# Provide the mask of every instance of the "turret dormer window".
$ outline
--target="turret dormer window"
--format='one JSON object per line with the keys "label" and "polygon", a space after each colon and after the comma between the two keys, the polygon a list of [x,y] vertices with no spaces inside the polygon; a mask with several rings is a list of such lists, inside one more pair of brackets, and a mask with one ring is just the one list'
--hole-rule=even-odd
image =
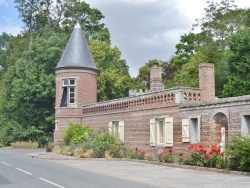
{"label": "turret dormer window", "polygon": [[66,79],[62,79],[62,97],[60,107],[68,107],[75,104],[76,102],[76,79],[74,78],[64,78]]}

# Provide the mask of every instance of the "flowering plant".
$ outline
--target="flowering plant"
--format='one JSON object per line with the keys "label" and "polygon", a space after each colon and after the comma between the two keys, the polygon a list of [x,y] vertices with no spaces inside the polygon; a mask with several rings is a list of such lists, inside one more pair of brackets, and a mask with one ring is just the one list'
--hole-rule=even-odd
{"label": "flowering plant", "polygon": [[172,152],[173,152],[172,148],[170,148],[164,152],[162,149],[159,149],[157,153],[158,155],[157,157],[160,162],[171,163],[173,163],[174,160]]}
{"label": "flowering plant", "polygon": [[144,160],[145,158],[146,151],[145,150],[141,150],[136,147],[135,150],[131,150],[129,153],[129,158],[133,159],[137,159]]}
{"label": "flowering plant", "polygon": [[226,163],[223,157],[224,156],[223,152],[221,155],[220,150],[220,149],[216,144],[212,144],[211,147],[212,148],[206,148],[201,144],[190,144],[188,148],[191,152],[191,156],[190,157],[185,159],[181,158],[180,162],[183,164],[193,165],[200,166],[206,166],[211,167],[224,168]]}

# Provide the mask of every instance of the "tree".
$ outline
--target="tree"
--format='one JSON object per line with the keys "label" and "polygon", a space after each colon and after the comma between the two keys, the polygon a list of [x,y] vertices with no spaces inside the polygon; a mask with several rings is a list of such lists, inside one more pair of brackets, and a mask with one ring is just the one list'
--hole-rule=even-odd
{"label": "tree", "polygon": [[84,2],[85,1],[81,2],[77,0],[69,0],[71,6],[66,7],[64,14],[65,18],[62,22],[62,24],[66,32],[71,33],[72,29],[77,21],[79,21],[80,22],[82,27],[85,32],[86,38],[88,40],[93,40],[104,41],[108,43],[110,43],[110,34],[108,30],[103,23],[100,23],[100,20],[104,18],[104,16],[98,9],[94,8],[90,8],[90,5]]}
{"label": "tree", "polygon": [[[175,80],[176,84],[180,84],[186,86],[194,85],[197,86],[198,81],[198,77],[194,78],[197,74],[198,67],[198,63],[205,62],[214,63],[215,67],[216,95],[221,96],[222,89],[224,84],[227,83],[228,67],[226,60],[225,55],[228,49],[228,43],[232,35],[247,25],[247,19],[249,14],[249,10],[239,9],[233,4],[235,2],[232,0],[224,0],[219,3],[212,2],[208,2],[208,6],[205,10],[205,15],[201,20],[197,20],[193,27],[195,29],[199,28],[201,32],[197,33],[191,33],[181,36],[181,40],[179,44],[176,45],[176,55],[175,59],[174,64],[182,69],[179,74],[176,75]],[[195,62],[197,60],[200,62]]]}
{"label": "tree", "polygon": [[8,47],[11,40],[12,38],[13,40],[13,36],[8,34],[4,32],[4,34],[3,32],[0,36],[0,79],[3,72],[1,71],[6,70],[6,65],[7,67],[6,62],[7,55],[6,52]]}
{"label": "tree", "polygon": [[2,108],[7,118],[19,123],[22,127],[27,128],[31,126],[34,126],[46,132],[52,132],[54,124],[54,110],[55,92],[54,69],[59,61],[68,36],[64,34],[54,34],[47,38],[42,38],[36,37],[30,50],[25,52],[26,56],[15,61],[14,77],[10,81],[10,86],[9,95],[6,95],[6,99]]}
{"label": "tree", "polygon": [[249,95],[250,93],[250,57],[249,53],[250,49],[250,32],[248,27],[246,30],[240,31],[234,35],[230,41],[229,46],[230,49],[228,53],[227,52],[228,58],[229,72],[228,79],[228,83],[224,85],[223,92],[222,91],[223,97],[230,97],[244,95]]}
{"label": "tree", "polygon": [[17,0],[13,1],[17,4],[16,5],[17,10],[18,8],[19,16],[25,24],[28,29],[29,33],[29,49],[31,48],[33,40],[33,34],[35,27],[35,15],[37,11],[38,13],[40,2],[41,4],[42,0]]}
{"label": "tree", "polygon": [[117,47],[112,48],[109,43],[98,41],[90,41],[90,48],[94,59],[98,69],[99,69],[100,73],[98,76],[98,101],[102,101],[109,100],[117,98],[120,98],[128,95],[130,77],[129,73],[129,69],[127,64],[125,60],[121,59],[121,53]]}

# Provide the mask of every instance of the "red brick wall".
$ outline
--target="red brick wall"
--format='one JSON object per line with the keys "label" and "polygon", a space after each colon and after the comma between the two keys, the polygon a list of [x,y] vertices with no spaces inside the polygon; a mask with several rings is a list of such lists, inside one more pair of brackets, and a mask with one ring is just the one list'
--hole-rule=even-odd
{"label": "red brick wall", "polygon": [[77,107],[81,107],[83,105],[95,103],[97,102],[97,76],[95,72],[85,70],[81,69],[72,69],[68,70],[67,69],[63,70],[60,70],[56,71],[56,108],[59,108],[62,94],[62,86],[61,79],[69,77],[68,78],[72,77],[73,78],[77,78],[76,81],[76,89]]}
{"label": "red brick wall", "polygon": [[[55,115],[55,119],[57,123],[58,121],[58,125],[55,130],[55,142],[59,142],[62,141],[62,134],[61,136],[62,131],[66,129],[68,127],[69,123],[77,123],[81,124],[82,114],[82,105],[92,104],[97,102],[97,76],[95,72],[87,70],[79,69],[65,69],[63,70],[57,70],[56,73],[56,92]],[[67,107],[60,107],[61,100],[62,96],[62,78],[76,78],[76,104],[75,106]]]}
{"label": "red brick wall", "polygon": [[151,147],[149,143],[150,141],[150,119],[169,116],[174,118],[173,137],[174,140],[173,149],[175,155],[186,152],[190,143],[182,143],[182,119],[186,119],[192,117],[200,117],[200,140],[207,148],[213,143],[219,144],[220,136],[220,127],[218,123],[213,123],[215,120],[215,116],[222,113],[228,121],[227,123],[228,135],[232,135],[234,133],[239,133],[241,130],[241,113],[248,111],[250,115],[250,95],[245,101],[244,97],[238,101],[235,101],[234,98],[228,99],[214,100],[211,102],[199,102],[179,105],[175,104],[164,104],[147,107],[148,106],[141,106],[141,108],[129,108],[106,112],[99,112],[95,113],[91,112],[83,114],[82,125],[89,125],[96,130],[103,128],[108,128],[108,123],[111,121],[124,121],[124,129],[125,135],[124,137],[125,145],[132,149],[137,148],[146,150],[148,155],[153,155],[160,148],[167,149],[163,147]]}
{"label": "red brick wall", "polygon": [[180,130],[179,123],[180,121],[178,115],[177,117],[178,111],[178,105],[166,105],[160,108],[156,106],[151,108],[146,108],[138,110],[134,109],[135,110],[127,110],[125,111],[121,110],[116,112],[91,114],[93,113],[83,114],[82,123],[84,125],[88,125],[92,127],[96,130],[103,128],[108,128],[108,123],[111,121],[124,121],[124,138],[125,145],[132,149],[137,148],[146,150],[148,154],[149,153],[153,154],[158,148],[152,147],[150,145],[150,119],[161,116],[167,116],[174,117],[174,133],[175,131],[174,138],[175,142],[180,141],[179,136],[181,134],[179,130]]}

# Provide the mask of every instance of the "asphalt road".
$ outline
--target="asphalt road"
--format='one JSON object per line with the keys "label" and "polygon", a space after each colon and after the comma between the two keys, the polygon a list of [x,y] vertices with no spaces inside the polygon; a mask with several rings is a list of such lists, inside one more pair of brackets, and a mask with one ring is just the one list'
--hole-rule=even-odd
{"label": "asphalt road", "polygon": [[[146,185],[142,183],[138,183],[127,180],[105,175],[104,174],[100,174],[83,169],[72,166],[67,166],[47,161],[30,158],[24,155],[28,152],[33,152],[30,150],[18,150],[0,149],[0,187],[3,188],[57,188],[55,187],[64,188],[121,188],[137,188],[152,187]],[[69,161],[64,161],[65,164]]]}
{"label": "asphalt road", "polygon": [[[24,155],[28,153],[38,153],[37,149],[33,151],[21,150],[8,150],[0,149],[0,187],[15,188],[37,188],[44,187],[48,188],[52,187],[71,188],[94,188],[98,187],[103,188],[146,188],[151,187],[174,188],[250,188],[250,176],[242,176],[203,171],[169,167],[165,166],[141,163],[132,161],[106,160],[95,159],[87,160],[44,160],[25,157]],[[44,159],[49,158],[49,156],[45,156]]]}

